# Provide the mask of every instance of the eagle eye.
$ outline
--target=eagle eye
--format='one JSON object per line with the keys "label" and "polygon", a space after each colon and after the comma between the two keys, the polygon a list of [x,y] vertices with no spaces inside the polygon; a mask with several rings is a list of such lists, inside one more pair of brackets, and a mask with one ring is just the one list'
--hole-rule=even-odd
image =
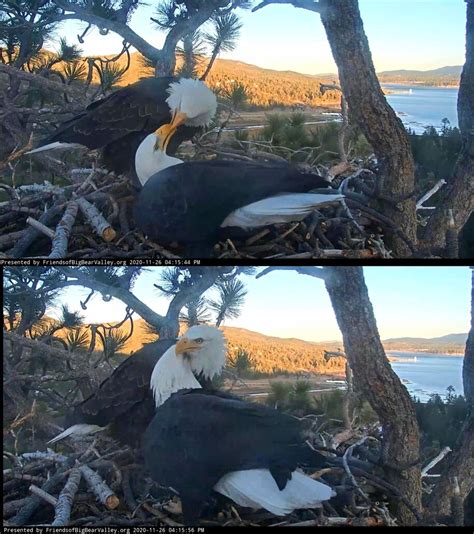
{"label": "eagle eye", "polygon": [[204,340],[203,338],[196,338],[195,341],[196,343],[201,344],[205,341]]}

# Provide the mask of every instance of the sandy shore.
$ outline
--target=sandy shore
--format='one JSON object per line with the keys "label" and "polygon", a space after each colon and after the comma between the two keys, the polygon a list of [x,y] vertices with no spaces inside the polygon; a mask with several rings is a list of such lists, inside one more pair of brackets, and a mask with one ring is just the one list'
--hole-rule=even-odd
{"label": "sandy shore", "polygon": [[328,108],[330,107],[322,107],[320,108],[311,108],[300,110],[295,110],[284,108],[277,108],[265,110],[251,111],[239,111],[229,122],[227,126],[229,128],[242,128],[256,126],[254,127],[261,126],[266,124],[268,115],[277,114],[289,116],[296,112],[300,112],[304,114],[306,119],[306,123],[319,122],[326,122],[338,117],[332,114],[340,112],[338,107]]}
{"label": "sandy shore", "polygon": [[[249,379],[244,379],[236,382],[226,379],[224,389],[232,388],[232,392],[238,395],[243,395],[253,397],[257,400],[260,398],[265,398],[267,394],[271,391],[271,383],[276,382],[288,383],[292,384],[299,380],[307,381],[310,385],[312,394],[316,396],[328,391],[339,389],[343,384],[337,383],[345,379],[344,374],[326,374],[322,375],[311,375],[307,377],[285,376],[276,375],[269,378]],[[326,382],[329,380],[339,381],[336,383]]]}

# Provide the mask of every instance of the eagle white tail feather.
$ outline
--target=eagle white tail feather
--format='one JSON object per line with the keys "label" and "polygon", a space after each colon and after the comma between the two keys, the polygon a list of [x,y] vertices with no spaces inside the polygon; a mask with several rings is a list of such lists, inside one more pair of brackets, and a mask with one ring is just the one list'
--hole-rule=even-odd
{"label": "eagle white tail feather", "polygon": [[289,194],[283,194],[266,198],[239,208],[227,216],[222,223],[220,227],[230,227],[251,228],[273,224],[280,223],[299,221],[303,219],[316,209],[343,199],[344,195],[338,194],[302,193],[293,193]]}
{"label": "eagle white tail feather", "polygon": [[57,442],[61,440],[70,435],[86,435],[98,432],[104,429],[106,427],[101,427],[96,425],[84,424],[77,424],[68,428],[47,442],[48,444],[52,444]]}
{"label": "eagle white tail feather", "polygon": [[269,470],[265,469],[252,469],[254,470],[237,471],[229,473],[222,477],[214,487],[214,490],[228,497],[241,506],[253,508],[263,508],[278,516],[287,515],[296,509],[305,508],[314,508],[319,507],[321,502],[329,499],[335,495],[332,489],[328,486],[310,478],[299,471],[293,471],[291,479],[287,483],[284,489],[280,491]]}
{"label": "eagle white tail feather", "polygon": [[39,153],[45,151],[61,148],[73,148],[82,147],[82,145],[75,143],[68,143],[55,142],[42,146],[27,152],[25,153],[30,155],[32,154]]}

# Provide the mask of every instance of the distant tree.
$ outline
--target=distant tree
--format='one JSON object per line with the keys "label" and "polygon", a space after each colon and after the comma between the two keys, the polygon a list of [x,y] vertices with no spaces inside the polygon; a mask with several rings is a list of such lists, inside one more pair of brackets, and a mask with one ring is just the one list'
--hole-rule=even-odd
{"label": "distant tree", "polygon": [[285,147],[295,150],[310,145],[310,135],[305,126],[306,116],[300,112],[295,112],[289,115],[281,113],[272,113],[267,116],[267,123],[263,131],[263,139],[269,141],[274,145],[278,147]]}
{"label": "distant tree", "polygon": [[286,410],[289,402],[292,387],[290,383],[286,382],[276,381],[270,383],[270,391],[268,397],[267,395],[266,404],[274,408],[282,411]]}
{"label": "distant tree", "polygon": [[460,395],[455,395],[449,392],[444,401],[439,395],[434,395],[426,402],[415,401],[415,408],[420,428],[422,439],[421,441],[422,449],[435,448],[439,449],[446,446],[455,447],[456,443],[459,439],[463,424],[466,419],[468,412],[468,405],[465,398]]}
{"label": "distant tree", "polygon": [[80,327],[83,323],[84,319],[80,312],[71,311],[67,304],[63,304],[61,307],[61,311],[60,316],[57,322],[51,326],[48,335],[52,336],[60,330],[65,329],[75,329]]}
{"label": "distant tree", "polygon": [[237,82],[232,82],[230,86],[226,87],[222,92],[222,96],[225,103],[229,105],[233,110],[238,110],[243,108],[247,102],[249,97],[248,92],[244,84]]}
{"label": "distant tree", "polygon": [[238,16],[231,12],[227,13],[219,14],[212,18],[213,28],[213,32],[207,32],[203,35],[205,40],[212,48],[212,53],[208,64],[203,74],[200,79],[205,80],[211,70],[218,55],[222,52],[227,52],[235,49],[242,25]]}
{"label": "distant tree", "polygon": [[312,411],[314,405],[312,397],[310,392],[311,388],[310,382],[303,380],[297,380],[292,386],[292,390],[290,391],[288,407],[291,412],[298,416],[303,416]]}
{"label": "distant tree", "polygon": [[81,352],[86,350],[88,346],[89,342],[89,338],[87,330],[84,328],[74,328],[69,331],[66,336],[65,342],[68,351],[73,352]]}
{"label": "distant tree", "polygon": [[454,167],[461,147],[461,135],[459,129],[451,126],[446,118],[440,133],[432,126],[426,128],[422,135],[416,135],[409,130],[411,145],[416,165],[417,188],[423,193],[434,185],[440,180],[449,178]]}
{"label": "distant tree", "polygon": [[243,378],[249,377],[252,371],[254,364],[250,355],[247,351],[239,347],[233,356],[229,358],[228,367],[237,374],[238,377]]}
{"label": "distant tree", "polygon": [[130,334],[126,332],[123,332],[118,329],[110,329],[106,328],[102,333],[99,329],[97,332],[100,338],[102,346],[103,358],[104,361],[109,362],[109,360],[115,356],[124,349],[126,343],[130,336]]}

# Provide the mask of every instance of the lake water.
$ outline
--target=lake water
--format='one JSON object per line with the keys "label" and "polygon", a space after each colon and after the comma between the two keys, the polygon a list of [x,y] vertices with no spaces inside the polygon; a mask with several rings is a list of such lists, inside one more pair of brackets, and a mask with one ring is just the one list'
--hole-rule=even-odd
{"label": "lake water", "polygon": [[[458,88],[443,88],[419,85],[383,84],[384,88],[395,93],[386,95],[387,100],[397,113],[404,124],[417,134],[422,134],[427,126],[433,126],[440,130],[444,118],[448,119],[453,127],[458,126],[457,107]],[[322,121],[307,121],[306,125],[320,124],[324,122],[340,121],[340,113],[324,113],[327,117]],[[264,125],[254,125],[250,126],[231,126],[224,128],[224,131],[264,129]]]}
{"label": "lake water", "polygon": [[396,93],[386,95],[388,101],[400,117],[406,126],[409,127],[418,134],[423,133],[425,126],[431,125],[439,129],[443,118],[448,118],[452,126],[458,126],[457,109],[457,104],[458,88],[443,88],[419,85],[383,84],[383,87]]}
{"label": "lake water", "polygon": [[444,398],[446,394],[446,390],[448,386],[453,386],[457,395],[463,394],[462,375],[462,368],[463,356],[438,355],[430,353],[413,353],[390,351],[388,354],[401,360],[396,362],[390,362],[393,368],[399,377],[403,380],[405,385],[410,393],[423,401],[427,401],[430,394],[438,394]]}

